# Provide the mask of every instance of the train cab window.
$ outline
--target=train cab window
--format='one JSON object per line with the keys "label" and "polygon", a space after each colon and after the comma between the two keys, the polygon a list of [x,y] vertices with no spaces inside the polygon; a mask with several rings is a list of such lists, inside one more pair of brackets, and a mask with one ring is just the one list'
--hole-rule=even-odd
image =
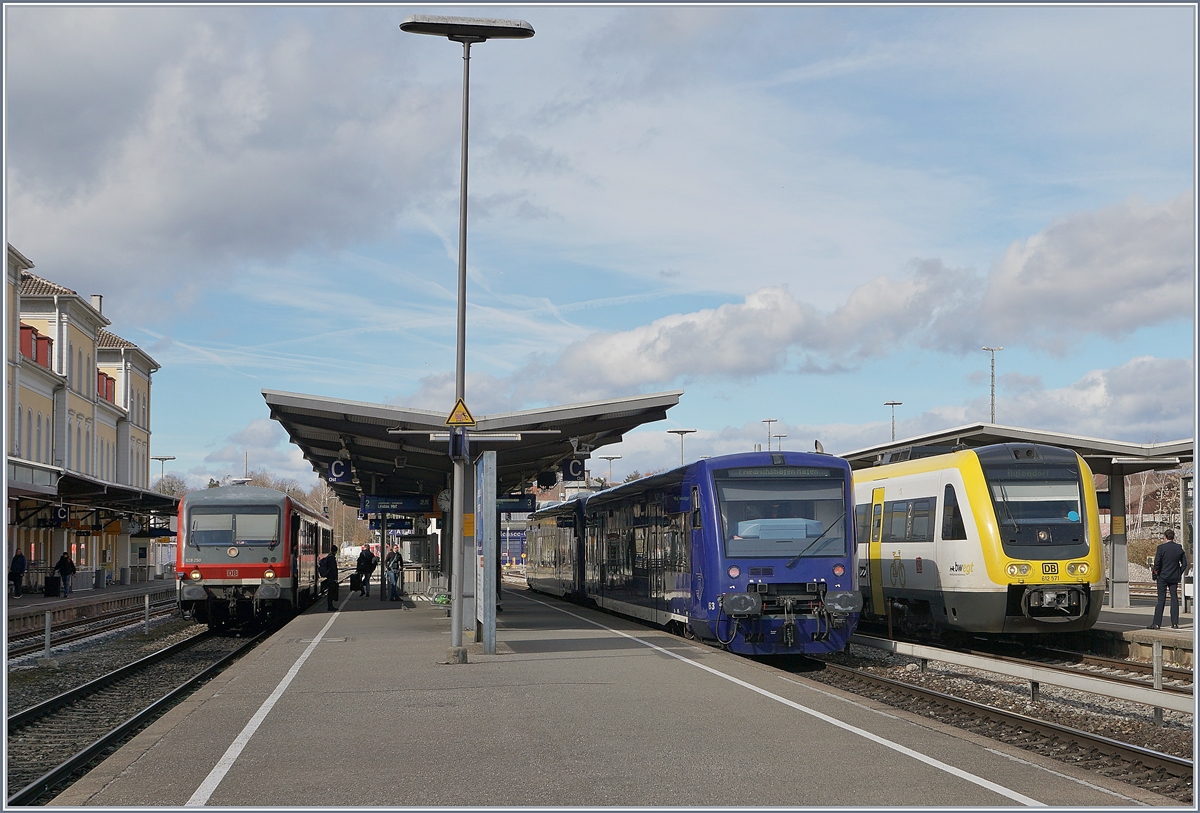
{"label": "train cab window", "polygon": [[855,509],[855,521],[856,539],[858,544],[867,544],[869,537],[869,519],[868,510],[869,506],[865,504],[858,504]]}
{"label": "train cab window", "polygon": [[844,498],[845,476],[836,470],[812,467],[791,467],[786,469],[772,469],[769,477],[757,469],[727,469],[714,472],[726,557],[814,557],[846,555],[846,507]]}
{"label": "train cab window", "polygon": [[944,494],[944,507],[941,538],[945,540],[966,540],[967,536],[961,512],[957,502],[956,493],[952,484],[946,484]]}
{"label": "train cab window", "polygon": [[191,516],[189,542],[197,547],[216,546],[261,546],[273,549],[279,543],[279,510],[272,508],[261,510],[241,510],[216,508],[202,511],[196,509]]}

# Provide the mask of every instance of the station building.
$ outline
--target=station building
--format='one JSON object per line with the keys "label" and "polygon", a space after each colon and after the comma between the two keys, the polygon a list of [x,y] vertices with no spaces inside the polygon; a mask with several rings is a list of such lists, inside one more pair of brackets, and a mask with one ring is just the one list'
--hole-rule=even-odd
{"label": "station building", "polygon": [[167,521],[178,500],[150,491],[151,383],[159,364],[141,348],[107,330],[112,322],[103,315],[103,296],[84,297],[72,290],[33,273],[34,263],[11,245],[7,245],[7,354],[8,492],[7,563],[20,545],[30,563],[29,587],[34,589],[65,550],[77,565],[76,590],[102,586],[113,580],[153,578],[156,569],[153,539],[168,535]]}

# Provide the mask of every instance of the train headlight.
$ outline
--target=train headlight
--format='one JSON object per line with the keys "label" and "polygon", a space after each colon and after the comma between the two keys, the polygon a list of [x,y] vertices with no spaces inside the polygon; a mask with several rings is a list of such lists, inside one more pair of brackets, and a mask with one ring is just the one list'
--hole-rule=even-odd
{"label": "train headlight", "polygon": [[1089,569],[1087,563],[1070,563],[1067,567],[1068,574],[1073,575],[1086,575]]}
{"label": "train headlight", "polygon": [[840,563],[834,565],[832,569],[833,574],[838,577],[842,576],[844,574],[845,570],[844,566]]}
{"label": "train headlight", "polygon": [[275,580],[276,576],[275,572],[271,569],[264,570],[263,578],[266,580]]}
{"label": "train headlight", "polygon": [[189,577],[192,581],[199,581],[201,578],[201,574],[198,569],[190,572]]}
{"label": "train headlight", "polygon": [[731,565],[728,569],[728,574],[729,578],[734,579],[738,578],[740,575],[740,568],[736,565]]}
{"label": "train headlight", "polygon": [[1027,575],[1030,571],[1030,566],[1026,564],[1011,563],[1006,569],[1007,574],[1011,577],[1022,576]]}

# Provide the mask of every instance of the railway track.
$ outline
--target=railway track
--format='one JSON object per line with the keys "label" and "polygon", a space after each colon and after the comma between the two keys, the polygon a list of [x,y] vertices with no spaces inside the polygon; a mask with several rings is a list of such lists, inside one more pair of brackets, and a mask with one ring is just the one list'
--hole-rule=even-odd
{"label": "railway track", "polygon": [[824,672],[837,674],[836,685],[840,688],[962,728],[1122,780],[1187,803],[1192,801],[1193,761],[1118,741],[869,673],[857,668],[821,661]]}
{"label": "railway track", "polygon": [[[957,651],[1014,663],[1026,664],[1101,677],[1113,681],[1131,685],[1152,686],[1152,680],[1147,680],[1146,676],[1153,676],[1154,669],[1152,664],[1048,648],[1037,647],[1028,649],[1024,656],[1013,656],[990,650],[962,649]],[[1162,669],[1163,690],[1184,694],[1194,694],[1192,670],[1163,664]]]}
{"label": "railway track", "polygon": [[[51,648],[90,637],[137,623],[144,618],[145,608],[120,610],[89,618],[76,619],[51,627]],[[44,649],[44,631],[11,636],[8,642],[7,657],[11,659]],[[156,618],[172,614],[175,610],[175,600],[168,600],[151,604],[151,617]]]}
{"label": "railway track", "polygon": [[8,805],[27,805],[43,803],[154,719],[264,638],[271,630],[266,630],[248,639],[235,639],[204,632],[7,718],[8,787],[17,789],[7,800]]}

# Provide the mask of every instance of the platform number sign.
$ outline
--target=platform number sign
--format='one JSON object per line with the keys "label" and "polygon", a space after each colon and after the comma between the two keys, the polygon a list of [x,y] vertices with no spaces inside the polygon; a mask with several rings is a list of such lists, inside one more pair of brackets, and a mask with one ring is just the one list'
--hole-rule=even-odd
{"label": "platform number sign", "polygon": [[328,482],[335,483],[348,483],[352,481],[352,472],[349,460],[338,458],[331,461],[328,468]]}
{"label": "platform number sign", "polygon": [[578,482],[585,480],[585,460],[578,458],[572,458],[562,462],[562,478],[564,482]]}

